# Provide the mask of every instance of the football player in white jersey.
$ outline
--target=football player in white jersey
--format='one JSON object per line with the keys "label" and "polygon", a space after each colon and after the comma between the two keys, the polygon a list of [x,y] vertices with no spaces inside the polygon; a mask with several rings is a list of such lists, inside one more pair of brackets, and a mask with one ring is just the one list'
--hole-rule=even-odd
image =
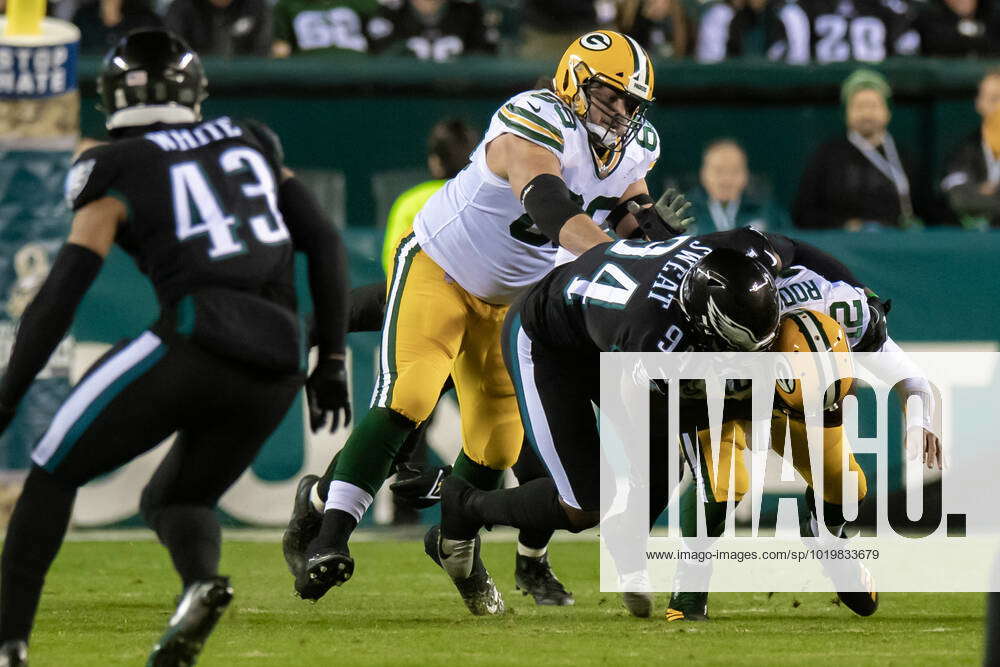
{"label": "football player in white jersey", "polygon": [[[452,375],[461,409],[463,448],[453,472],[479,488],[495,488],[518,456],[523,436],[515,395],[500,352],[499,334],[509,303],[553,268],[560,246],[573,256],[610,239],[606,229],[623,236],[670,237],[649,196],[644,177],[659,155],[659,138],[644,116],[655,86],[650,58],[631,37],[604,30],[585,34],[570,45],[556,69],[551,90],[531,90],[509,99],[495,114],[468,167],[434,194],[415,218],[413,230],[399,241],[387,290],[387,311],[382,331],[381,366],[369,413],[358,423],[336,461],[319,480],[303,477],[285,539],[284,550],[301,550],[306,562],[296,574],[296,590],[305,599],[317,599],[352,576],[354,568],[347,541],[387,476],[394,455],[408,434],[430,415],[446,377]],[[475,567],[479,549],[470,544],[442,544],[443,562],[475,613],[498,613],[504,610],[492,581]],[[324,510],[321,524],[315,512],[320,506]]]}

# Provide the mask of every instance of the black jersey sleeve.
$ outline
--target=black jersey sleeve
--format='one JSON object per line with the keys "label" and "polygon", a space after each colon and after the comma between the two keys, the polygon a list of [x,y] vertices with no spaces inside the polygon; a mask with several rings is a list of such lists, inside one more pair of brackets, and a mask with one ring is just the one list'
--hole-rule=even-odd
{"label": "black jersey sleeve", "polygon": [[348,294],[349,280],[345,247],[337,230],[307,188],[296,178],[289,178],[282,183],[279,190],[279,207],[293,240],[295,248],[307,256],[310,291],[314,303],[316,340],[321,357],[344,354],[348,312]]}
{"label": "black jersey sleeve", "polygon": [[280,181],[281,168],[284,164],[284,155],[283,146],[279,137],[270,127],[259,121],[251,119],[245,119],[239,123],[258,144],[266,158],[274,170],[276,176]]}
{"label": "black jersey sleeve", "polygon": [[92,202],[109,195],[115,196],[113,187],[121,170],[121,161],[115,158],[116,148],[112,143],[91,148],[81,154],[73,164],[66,178],[65,185],[65,195],[67,204],[74,212]]}

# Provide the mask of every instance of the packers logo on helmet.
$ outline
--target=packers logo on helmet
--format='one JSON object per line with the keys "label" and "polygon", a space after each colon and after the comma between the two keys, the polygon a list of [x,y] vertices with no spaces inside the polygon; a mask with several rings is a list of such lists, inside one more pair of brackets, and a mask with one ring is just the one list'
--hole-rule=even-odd
{"label": "packers logo on helmet", "polygon": [[[585,34],[574,41],[565,52],[557,68],[553,81],[554,91],[584,122],[594,141],[602,147],[617,152],[623,150],[643,126],[646,109],[653,100],[654,76],[651,60],[641,46],[632,38],[614,31],[600,30]],[[593,95],[596,86],[605,86],[623,99],[625,103],[624,113],[611,107],[606,98]],[[592,106],[611,122],[601,124],[589,118]]]}
{"label": "packers logo on helmet", "polygon": [[781,319],[774,351],[785,353],[789,376],[776,380],[776,391],[788,408],[799,413],[804,411],[803,385],[824,389],[823,410],[834,408],[846,396],[851,387],[853,368],[848,340],[845,332],[836,320],[820,312],[804,309],[789,311]]}

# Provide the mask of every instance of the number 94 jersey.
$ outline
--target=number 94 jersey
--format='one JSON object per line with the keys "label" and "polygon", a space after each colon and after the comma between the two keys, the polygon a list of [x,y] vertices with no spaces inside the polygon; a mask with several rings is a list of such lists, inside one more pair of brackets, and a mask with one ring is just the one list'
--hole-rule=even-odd
{"label": "number 94 jersey", "polygon": [[584,124],[549,90],[531,90],[512,97],[495,113],[483,139],[471,157],[471,163],[430,198],[415,218],[414,231],[421,248],[464,289],[490,304],[508,304],[555,266],[558,247],[538,230],[508,183],[493,173],[486,164],[486,147],[495,138],[508,132],[548,150],[559,160],[562,178],[581,208],[600,225],[631,184],[644,178],[659,155],[659,137],[648,122],[624,150],[603,163],[594,153]]}
{"label": "number 94 jersey", "polygon": [[67,201],[74,211],[105,196],[120,199],[127,209],[127,219],[119,225],[116,242],[134,258],[140,270],[150,277],[162,305],[170,305],[182,296],[210,286],[271,295],[284,302],[293,297],[290,268],[293,251],[290,235],[278,210],[277,187],[280,168],[280,144],[264,126],[236,123],[226,116],[188,124],[159,124],[131,130],[126,136],[84,152],[73,165],[66,180]]}

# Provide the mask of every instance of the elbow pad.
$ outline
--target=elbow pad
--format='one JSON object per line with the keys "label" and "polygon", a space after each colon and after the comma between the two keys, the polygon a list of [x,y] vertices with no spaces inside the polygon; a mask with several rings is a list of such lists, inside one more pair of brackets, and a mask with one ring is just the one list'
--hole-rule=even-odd
{"label": "elbow pad", "polygon": [[584,212],[580,204],[574,202],[564,180],[554,174],[539,174],[526,185],[521,194],[521,202],[534,223],[542,233],[554,243],[558,245],[560,230],[569,219]]}

